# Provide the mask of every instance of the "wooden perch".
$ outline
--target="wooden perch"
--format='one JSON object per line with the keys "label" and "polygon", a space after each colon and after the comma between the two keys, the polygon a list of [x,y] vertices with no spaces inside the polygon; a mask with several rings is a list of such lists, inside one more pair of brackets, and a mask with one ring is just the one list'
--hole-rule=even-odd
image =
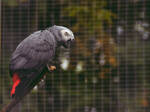
{"label": "wooden perch", "polygon": [[10,103],[3,108],[0,112],[10,112],[13,108],[14,107],[22,100],[20,99],[12,99]]}

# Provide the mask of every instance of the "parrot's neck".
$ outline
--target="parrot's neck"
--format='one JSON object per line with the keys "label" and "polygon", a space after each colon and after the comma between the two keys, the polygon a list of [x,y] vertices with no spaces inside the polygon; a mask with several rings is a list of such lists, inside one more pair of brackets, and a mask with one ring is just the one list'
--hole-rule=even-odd
{"label": "parrot's neck", "polygon": [[53,31],[54,29],[50,27],[51,28],[46,29],[53,35],[56,45],[56,47],[60,47],[62,44],[60,36],[61,36],[60,33],[56,32],[58,31]]}

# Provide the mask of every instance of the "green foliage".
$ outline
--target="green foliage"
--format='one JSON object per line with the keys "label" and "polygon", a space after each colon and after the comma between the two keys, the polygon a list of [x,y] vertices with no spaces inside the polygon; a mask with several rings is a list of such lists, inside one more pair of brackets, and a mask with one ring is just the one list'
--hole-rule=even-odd
{"label": "green foliage", "polygon": [[11,7],[16,6],[18,5],[17,0],[2,0],[2,3],[9,5],[7,6],[13,6]]}
{"label": "green foliage", "polygon": [[[104,7],[107,5],[106,2],[102,1],[95,0],[91,2],[88,1],[90,0],[84,0],[84,2],[83,2],[68,4],[68,7],[64,9],[64,14],[65,16],[69,16],[71,19],[75,19],[75,24],[73,25],[73,29],[76,33],[77,32],[81,31],[81,33],[86,32],[81,36],[86,36],[86,38],[90,37],[91,36],[95,36],[95,34],[98,34],[103,33],[103,26],[104,22],[106,22],[108,26],[112,25],[112,18],[116,18],[116,15]],[[88,36],[87,34],[88,32]]]}
{"label": "green foliage", "polygon": [[21,3],[27,2],[29,0],[2,0],[2,3],[6,4],[8,6],[13,7],[17,6]]}

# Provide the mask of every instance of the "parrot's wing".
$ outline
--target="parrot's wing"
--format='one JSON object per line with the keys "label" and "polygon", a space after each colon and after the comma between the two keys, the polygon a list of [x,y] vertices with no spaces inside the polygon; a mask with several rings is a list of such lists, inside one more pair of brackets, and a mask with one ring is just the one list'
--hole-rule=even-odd
{"label": "parrot's wing", "polygon": [[52,60],[54,56],[55,52],[55,47],[53,46],[55,46],[53,42],[50,43],[43,39],[41,36],[41,39],[39,34],[36,38],[28,38],[21,42],[16,49],[12,56],[10,64],[10,69],[13,70],[22,70],[22,69],[26,70],[33,69],[31,70],[36,69],[40,69],[40,67]]}

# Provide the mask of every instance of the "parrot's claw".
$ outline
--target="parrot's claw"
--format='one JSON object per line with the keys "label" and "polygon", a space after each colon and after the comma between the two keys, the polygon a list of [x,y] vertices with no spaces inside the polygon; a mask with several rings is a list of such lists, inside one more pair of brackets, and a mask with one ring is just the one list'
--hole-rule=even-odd
{"label": "parrot's claw", "polygon": [[49,66],[47,65],[48,70],[51,71],[53,71],[57,68],[54,66]]}

